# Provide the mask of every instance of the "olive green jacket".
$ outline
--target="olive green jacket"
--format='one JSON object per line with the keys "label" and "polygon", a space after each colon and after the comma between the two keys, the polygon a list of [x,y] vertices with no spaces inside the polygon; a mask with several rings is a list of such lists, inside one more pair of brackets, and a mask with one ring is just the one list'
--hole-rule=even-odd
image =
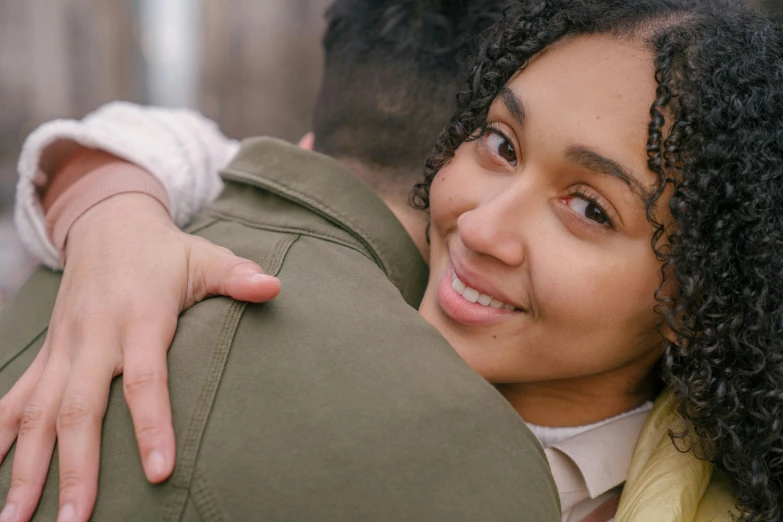
{"label": "olive green jacket", "polygon": [[[184,312],[169,355],[171,396],[177,443],[177,466],[171,479],[157,487],[145,481],[119,379],[114,381],[104,426],[99,493],[93,521],[466,521],[559,521],[558,496],[543,452],[521,419],[493,387],[472,371],[432,327],[415,312],[426,283],[427,268],[410,238],[382,201],[338,162],[276,140],[256,139],[245,142],[238,156],[223,173],[227,185],[220,199],[197,217],[189,230],[255,261],[282,280],[282,294],[270,304],[253,305],[215,297]],[[42,345],[60,276],[41,269],[0,313],[0,392],[5,393],[27,368]],[[53,464],[35,520],[55,520],[57,504],[57,469]],[[0,485],[8,490],[13,452],[0,467]]]}

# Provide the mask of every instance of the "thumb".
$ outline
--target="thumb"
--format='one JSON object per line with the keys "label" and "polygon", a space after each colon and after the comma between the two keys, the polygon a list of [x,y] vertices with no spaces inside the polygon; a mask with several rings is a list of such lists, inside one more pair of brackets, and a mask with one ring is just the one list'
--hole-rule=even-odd
{"label": "thumb", "polygon": [[208,249],[200,254],[191,266],[189,277],[202,283],[190,285],[194,290],[193,301],[199,301],[208,296],[221,295],[230,297],[237,300],[259,303],[269,301],[278,295],[280,291],[280,281],[275,277],[265,274],[259,265],[249,260],[237,256],[222,249]]}

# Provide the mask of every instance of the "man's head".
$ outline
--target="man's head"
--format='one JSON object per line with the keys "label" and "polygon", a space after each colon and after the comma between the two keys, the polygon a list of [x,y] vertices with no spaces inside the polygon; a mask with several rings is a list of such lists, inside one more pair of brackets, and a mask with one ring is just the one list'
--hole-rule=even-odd
{"label": "man's head", "polygon": [[374,190],[387,198],[405,197],[421,174],[423,166],[440,131],[452,116],[456,94],[464,85],[464,60],[459,59],[474,45],[477,35],[498,19],[509,0],[336,0],[327,13],[328,26],[323,42],[326,54],[326,65],[314,116],[315,150],[345,161]]}

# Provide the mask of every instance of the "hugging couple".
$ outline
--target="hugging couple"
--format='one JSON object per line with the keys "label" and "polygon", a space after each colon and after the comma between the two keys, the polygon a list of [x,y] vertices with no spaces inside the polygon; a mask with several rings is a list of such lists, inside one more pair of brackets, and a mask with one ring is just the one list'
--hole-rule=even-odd
{"label": "hugging couple", "polygon": [[520,2],[469,0],[459,2],[336,0],[327,14],[326,65],[312,128],[297,146],[266,137],[230,142],[212,123],[191,112],[112,103],[80,121],[55,121],[31,134],[21,155],[16,224],[31,250],[60,275],[42,268],[0,312],[0,448],[6,455],[0,475],[8,496],[0,520],[257,520],[632,521],[781,520],[783,477],[783,282],[783,49],[780,29],[763,15],[732,1],[638,0]]}

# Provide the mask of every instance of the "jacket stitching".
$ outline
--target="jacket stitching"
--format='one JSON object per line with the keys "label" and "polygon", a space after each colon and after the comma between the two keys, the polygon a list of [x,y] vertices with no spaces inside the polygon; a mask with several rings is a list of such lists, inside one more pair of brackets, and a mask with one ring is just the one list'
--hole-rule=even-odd
{"label": "jacket stitching", "polygon": [[[164,521],[178,521],[182,516],[188,497],[192,497],[197,508],[204,516],[215,516],[215,522],[226,520],[224,516],[217,506],[214,497],[203,482],[196,474],[195,469],[198,455],[206,428],[237,328],[248,304],[232,301],[223,324],[213,356],[205,385],[202,389],[197,406],[187,430],[181,448],[182,455],[178,457],[178,463],[171,481],[173,492],[164,510]],[[288,253],[299,236],[291,234],[279,241],[273,253],[273,258],[269,269],[272,276],[278,274]],[[202,230],[217,222],[217,220],[201,228]]]}
{"label": "jacket stitching", "polygon": [[196,508],[204,521],[215,522],[224,522],[228,519],[219,507],[216,499],[213,493],[209,488],[201,475],[195,472],[190,496]]}
{"label": "jacket stitching", "polygon": [[268,269],[269,271],[269,275],[277,276],[281,269],[287,254],[291,247],[300,237],[298,234],[291,234],[282,239],[277,245],[273,253],[273,260]]}
{"label": "jacket stitching", "polygon": [[[254,185],[272,188],[290,196],[294,196],[309,204],[313,210],[330,220],[334,220],[335,217],[347,224],[349,230],[357,231],[352,234],[362,243],[371,249],[371,255],[389,277],[393,277],[391,270],[380,253],[381,249],[370,239],[370,235],[360,226],[340,212],[326,205],[310,196],[279,182],[266,179],[261,180],[254,178],[250,178]],[[247,176],[245,173],[228,168],[223,170],[223,172],[238,176],[247,181]]]}
{"label": "jacket stitching", "polygon": [[211,411],[236,330],[246,307],[246,303],[232,301],[222,327],[210,365],[207,379],[200,394],[196,409],[183,439],[181,454],[178,458],[178,464],[171,481],[174,492],[170,498],[164,510],[164,521],[178,521],[182,515],[192,481],[198,454],[209,415]]}
{"label": "jacket stitching", "polygon": [[270,225],[223,213],[213,209],[208,209],[208,213],[226,221],[238,222],[250,227],[276,232],[303,235],[331,242],[351,249],[363,255],[377,265],[378,260],[369,254],[366,250],[341,238],[320,232],[304,227],[286,227]]}

